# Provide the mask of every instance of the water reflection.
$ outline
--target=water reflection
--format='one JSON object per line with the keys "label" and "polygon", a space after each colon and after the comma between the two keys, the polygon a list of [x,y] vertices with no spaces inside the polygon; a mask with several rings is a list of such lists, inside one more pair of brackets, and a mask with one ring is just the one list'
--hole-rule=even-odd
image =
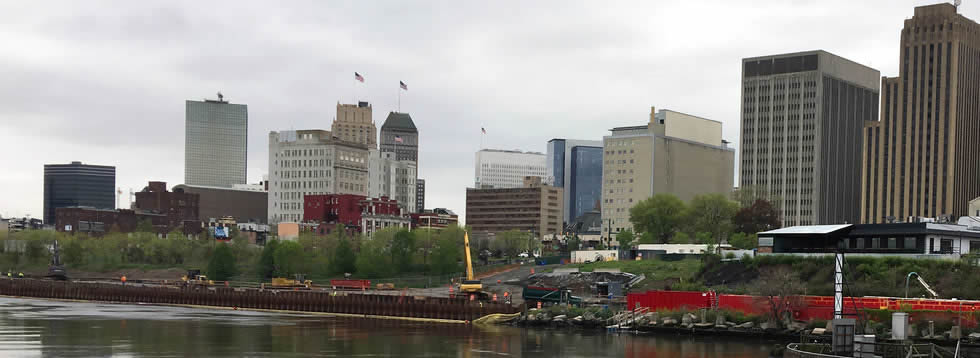
{"label": "water reflection", "polygon": [[56,356],[61,357],[117,356],[128,357],[239,357],[243,356],[310,357],[367,357],[386,356],[409,357],[601,357],[767,357],[773,342],[669,336],[638,336],[559,330],[529,330],[506,327],[479,328],[470,326],[370,319],[342,318],[296,314],[285,315],[256,312],[176,308],[170,307],[59,302],[0,298],[0,357]]}

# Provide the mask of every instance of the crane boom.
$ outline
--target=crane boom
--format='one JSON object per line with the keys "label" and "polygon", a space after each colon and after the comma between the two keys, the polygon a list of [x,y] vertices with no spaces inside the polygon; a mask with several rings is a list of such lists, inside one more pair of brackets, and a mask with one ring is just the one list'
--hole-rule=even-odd
{"label": "crane boom", "polygon": [[917,274],[916,276],[921,285],[934,297],[938,297],[939,296],[925,281],[922,277]]}
{"label": "crane boom", "polygon": [[464,241],[466,264],[466,280],[474,280],[473,267],[471,257],[470,246],[470,242],[468,237],[468,233],[464,233]]}

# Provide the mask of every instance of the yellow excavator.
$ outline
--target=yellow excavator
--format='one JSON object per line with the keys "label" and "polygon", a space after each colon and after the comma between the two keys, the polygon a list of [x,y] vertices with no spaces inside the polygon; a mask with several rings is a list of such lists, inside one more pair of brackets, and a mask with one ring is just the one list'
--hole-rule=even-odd
{"label": "yellow excavator", "polygon": [[466,278],[462,282],[459,289],[460,292],[469,295],[476,295],[478,299],[486,299],[487,295],[483,290],[481,281],[474,278],[473,270],[473,266],[470,249],[470,243],[468,233],[464,233],[464,247],[466,262]]}

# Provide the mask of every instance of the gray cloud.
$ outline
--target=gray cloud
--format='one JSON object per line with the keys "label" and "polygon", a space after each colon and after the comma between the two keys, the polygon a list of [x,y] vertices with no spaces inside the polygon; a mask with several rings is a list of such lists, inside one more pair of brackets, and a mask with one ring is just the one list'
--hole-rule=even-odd
{"label": "gray cloud", "polygon": [[[473,154],[480,146],[480,127],[486,127],[485,147],[544,151],[546,140],[556,137],[599,139],[612,127],[646,122],[650,106],[673,109],[723,121],[725,139],[738,143],[740,58],[821,48],[894,75],[897,70],[899,31],[915,6],[930,2],[902,0],[863,2],[835,1],[594,2],[590,1],[500,2],[428,1],[424,2],[370,1],[272,3],[237,1],[219,3],[102,1],[49,3],[9,2],[0,5],[0,103],[0,147],[6,159],[0,174],[0,215],[41,214],[42,164],[76,160],[117,166],[119,187],[139,189],[149,180],[183,181],[184,100],[210,97],[220,89],[232,102],[249,104],[249,181],[257,181],[267,170],[267,132],[274,130],[329,127],[338,101],[371,100],[379,128],[388,112],[397,108],[397,81],[404,80],[411,89],[402,95],[402,110],[411,113],[421,131],[421,173],[429,186],[427,204],[464,212],[464,188],[473,182]],[[968,1],[960,10],[967,16],[980,19],[980,6]],[[367,85],[355,84],[351,77],[355,70],[367,76]]]}

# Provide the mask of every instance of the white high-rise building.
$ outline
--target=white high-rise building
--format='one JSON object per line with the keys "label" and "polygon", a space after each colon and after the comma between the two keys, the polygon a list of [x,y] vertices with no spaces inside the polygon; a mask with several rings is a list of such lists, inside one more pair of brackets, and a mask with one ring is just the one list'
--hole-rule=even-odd
{"label": "white high-rise building", "polygon": [[269,132],[269,224],[275,224],[281,222],[299,222],[303,220],[304,195],[312,194],[345,194],[368,195],[368,147],[364,144],[348,142],[332,137],[331,132],[323,130],[301,130],[295,131]]}
{"label": "white high-rise building", "polygon": [[248,125],[247,106],[243,104],[232,104],[224,100],[219,92],[219,100],[186,101],[185,124],[185,176],[184,183],[189,185],[231,188],[233,184],[246,184],[247,129]]}
{"label": "white high-rise building", "polygon": [[546,157],[544,153],[488,149],[483,149],[475,153],[475,188],[521,188],[524,184],[524,178],[528,176],[535,176],[546,179]]}
{"label": "white high-rise building", "polygon": [[368,197],[373,198],[387,197],[396,200],[406,213],[413,213],[418,211],[416,202],[417,188],[417,163],[409,160],[395,160],[395,152],[381,152],[377,150],[371,150],[368,164]]}

